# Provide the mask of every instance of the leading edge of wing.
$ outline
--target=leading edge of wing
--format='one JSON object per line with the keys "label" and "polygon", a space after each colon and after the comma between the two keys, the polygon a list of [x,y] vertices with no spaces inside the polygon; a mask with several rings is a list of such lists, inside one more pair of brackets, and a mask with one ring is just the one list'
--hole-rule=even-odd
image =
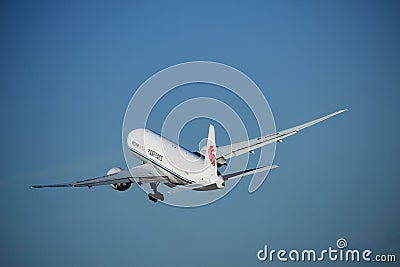
{"label": "leading edge of wing", "polygon": [[56,188],[67,187],[71,187],[74,185],[71,183],[65,183],[63,184],[59,184],[43,185],[34,185],[30,187],[32,188]]}

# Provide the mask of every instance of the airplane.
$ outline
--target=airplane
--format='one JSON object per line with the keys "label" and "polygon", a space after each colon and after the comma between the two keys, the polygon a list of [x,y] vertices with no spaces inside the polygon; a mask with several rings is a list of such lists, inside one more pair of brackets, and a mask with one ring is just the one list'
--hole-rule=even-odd
{"label": "airplane", "polygon": [[158,185],[162,183],[177,192],[185,190],[203,191],[223,189],[226,181],[273,169],[278,165],[260,167],[222,175],[217,169],[227,164],[228,159],[248,153],[253,153],[254,150],[275,142],[282,142],[283,139],[293,135],[306,128],[316,124],[348,110],[342,109],[312,121],[284,130],[246,141],[218,147],[215,143],[215,133],[214,126],[210,123],[206,147],[196,152],[191,152],[162,136],[148,129],[141,128],[131,131],[127,137],[127,144],[131,153],[141,160],[143,164],[124,170],[117,167],[111,168],[105,176],[69,183],[46,185],[35,185],[31,188],[85,187],[92,188],[93,186],[108,185],[119,191],[127,191],[133,183],[141,185],[148,183],[153,192],[148,194],[148,198],[155,203],[159,200],[164,201],[164,195],[157,190]]}

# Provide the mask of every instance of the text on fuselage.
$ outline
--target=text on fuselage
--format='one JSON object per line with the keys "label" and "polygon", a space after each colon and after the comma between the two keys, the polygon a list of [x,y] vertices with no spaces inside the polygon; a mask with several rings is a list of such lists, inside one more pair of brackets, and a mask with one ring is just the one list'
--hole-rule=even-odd
{"label": "text on fuselage", "polygon": [[159,160],[160,161],[162,161],[163,158],[164,157],[155,151],[151,149],[148,149],[148,154],[153,157]]}

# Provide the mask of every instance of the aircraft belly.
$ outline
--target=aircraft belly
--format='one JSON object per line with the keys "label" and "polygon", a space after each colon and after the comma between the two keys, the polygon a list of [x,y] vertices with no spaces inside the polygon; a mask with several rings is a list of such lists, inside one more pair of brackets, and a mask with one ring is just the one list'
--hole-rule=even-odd
{"label": "aircraft belly", "polygon": [[168,173],[167,175],[169,180],[170,180],[170,182],[174,184],[178,184],[182,185],[183,183],[181,180],[174,175]]}

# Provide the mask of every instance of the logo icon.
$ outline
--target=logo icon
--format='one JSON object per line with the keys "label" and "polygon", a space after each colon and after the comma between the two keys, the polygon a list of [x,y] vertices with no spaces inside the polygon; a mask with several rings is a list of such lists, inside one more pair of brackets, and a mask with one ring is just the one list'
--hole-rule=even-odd
{"label": "logo icon", "polygon": [[209,159],[213,167],[214,165],[215,167],[216,161],[216,157],[214,152],[215,150],[213,145],[211,145],[208,150]]}

